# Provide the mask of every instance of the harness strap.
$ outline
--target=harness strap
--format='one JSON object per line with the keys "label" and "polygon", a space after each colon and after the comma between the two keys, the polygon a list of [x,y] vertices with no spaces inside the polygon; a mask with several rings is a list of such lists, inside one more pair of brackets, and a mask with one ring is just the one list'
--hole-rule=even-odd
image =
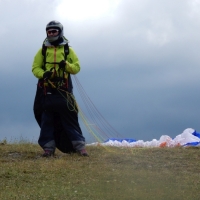
{"label": "harness strap", "polygon": [[[57,85],[55,81],[54,82],[56,87],[62,86],[66,88],[68,91],[68,88],[71,93],[72,91],[72,84],[70,74],[69,72],[67,77],[66,71],[63,71],[62,78],[63,79],[60,79],[57,83]],[[59,64],[59,62],[50,62],[46,62],[46,56],[47,46],[45,46],[45,40],[47,39],[45,39],[42,46],[42,54],[44,58],[43,60],[43,64],[42,68],[45,72],[46,68],[45,66],[47,63],[50,64]],[[69,53],[69,46],[67,42],[64,46],[64,59],[67,60],[67,57]],[[54,67],[53,68],[52,67],[50,71],[53,71]],[[55,70],[53,75],[55,76],[56,70]],[[67,40],[65,37],[63,38]],[[44,82],[43,83],[44,85]]]}

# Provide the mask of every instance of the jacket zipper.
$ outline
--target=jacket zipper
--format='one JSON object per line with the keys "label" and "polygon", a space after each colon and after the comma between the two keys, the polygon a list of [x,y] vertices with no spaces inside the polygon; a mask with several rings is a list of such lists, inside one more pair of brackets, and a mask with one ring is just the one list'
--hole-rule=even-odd
{"label": "jacket zipper", "polygon": [[[56,61],[56,47],[54,47],[54,61],[55,63]],[[56,65],[54,62],[54,72],[55,73],[54,76],[57,76]]]}

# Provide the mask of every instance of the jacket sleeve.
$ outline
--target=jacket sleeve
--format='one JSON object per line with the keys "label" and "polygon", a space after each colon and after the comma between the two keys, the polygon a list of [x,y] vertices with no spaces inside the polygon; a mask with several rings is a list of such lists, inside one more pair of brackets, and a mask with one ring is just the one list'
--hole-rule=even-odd
{"label": "jacket sleeve", "polygon": [[39,50],[35,56],[34,59],[32,67],[32,72],[34,75],[36,77],[40,79],[43,77],[44,71],[42,68],[43,64],[43,60],[42,49],[39,49]]}
{"label": "jacket sleeve", "polygon": [[69,49],[69,55],[67,56],[66,67],[66,71],[72,74],[77,74],[80,70],[80,65],[79,60],[76,54],[72,48],[70,46]]}

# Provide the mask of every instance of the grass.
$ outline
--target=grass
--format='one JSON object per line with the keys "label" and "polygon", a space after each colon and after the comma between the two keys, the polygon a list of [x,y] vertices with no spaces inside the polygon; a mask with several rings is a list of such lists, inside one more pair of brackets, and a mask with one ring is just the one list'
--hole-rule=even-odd
{"label": "grass", "polygon": [[57,150],[55,157],[49,158],[45,158],[41,157],[42,150],[38,145],[29,143],[19,144],[7,144],[2,142],[0,145],[0,200],[23,200],[27,199],[40,200],[62,199],[77,200],[133,200],[131,199],[142,200],[196,200],[200,199],[200,148],[195,147],[183,148],[119,148],[95,146],[96,147],[88,146],[87,149],[91,157],[81,157],[76,154],[64,154]]}

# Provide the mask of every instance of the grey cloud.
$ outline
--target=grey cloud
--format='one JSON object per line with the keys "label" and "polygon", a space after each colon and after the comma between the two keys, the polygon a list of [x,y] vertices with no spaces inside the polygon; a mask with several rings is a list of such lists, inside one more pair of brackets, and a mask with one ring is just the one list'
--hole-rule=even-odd
{"label": "grey cloud", "polygon": [[[199,87],[200,83],[199,76],[199,48],[200,40],[198,35],[200,24],[199,17],[200,9],[197,1],[179,0],[175,2],[153,0],[155,1],[144,0],[140,1],[122,0],[113,16],[102,19],[93,19],[80,22],[71,22],[66,19],[57,18],[64,24],[65,36],[70,40],[70,44],[74,49],[79,57],[81,64],[81,71],[77,76],[86,91],[98,109],[111,125],[123,136],[138,139],[150,140],[159,137],[164,134],[174,137],[185,129],[190,127],[200,131],[199,120]],[[16,2],[0,2],[0,17],[4,16],[3,27],[0,31],[3,46],[0,50],[2,56],[0,61],[1,69],[1,81],[0,90],[5,98],[0,98],[1,112],[0,116],[1,122],[0,139],[6,135],[17,137],[21,135],[31,137],[39,135],[39,129],[33,115],[32,109],[37,79],[32,75],[31,68],[34,55],[40,47],[45,36],[45,27],[48,21],[56,18],[54,10],[59,1],[44,0],[40,2],[23,0],[20,4]],[[75,95],[80,106],[84,108],[83,103],[75,86]],[[89,134],[84,131],[88,138]]]}

